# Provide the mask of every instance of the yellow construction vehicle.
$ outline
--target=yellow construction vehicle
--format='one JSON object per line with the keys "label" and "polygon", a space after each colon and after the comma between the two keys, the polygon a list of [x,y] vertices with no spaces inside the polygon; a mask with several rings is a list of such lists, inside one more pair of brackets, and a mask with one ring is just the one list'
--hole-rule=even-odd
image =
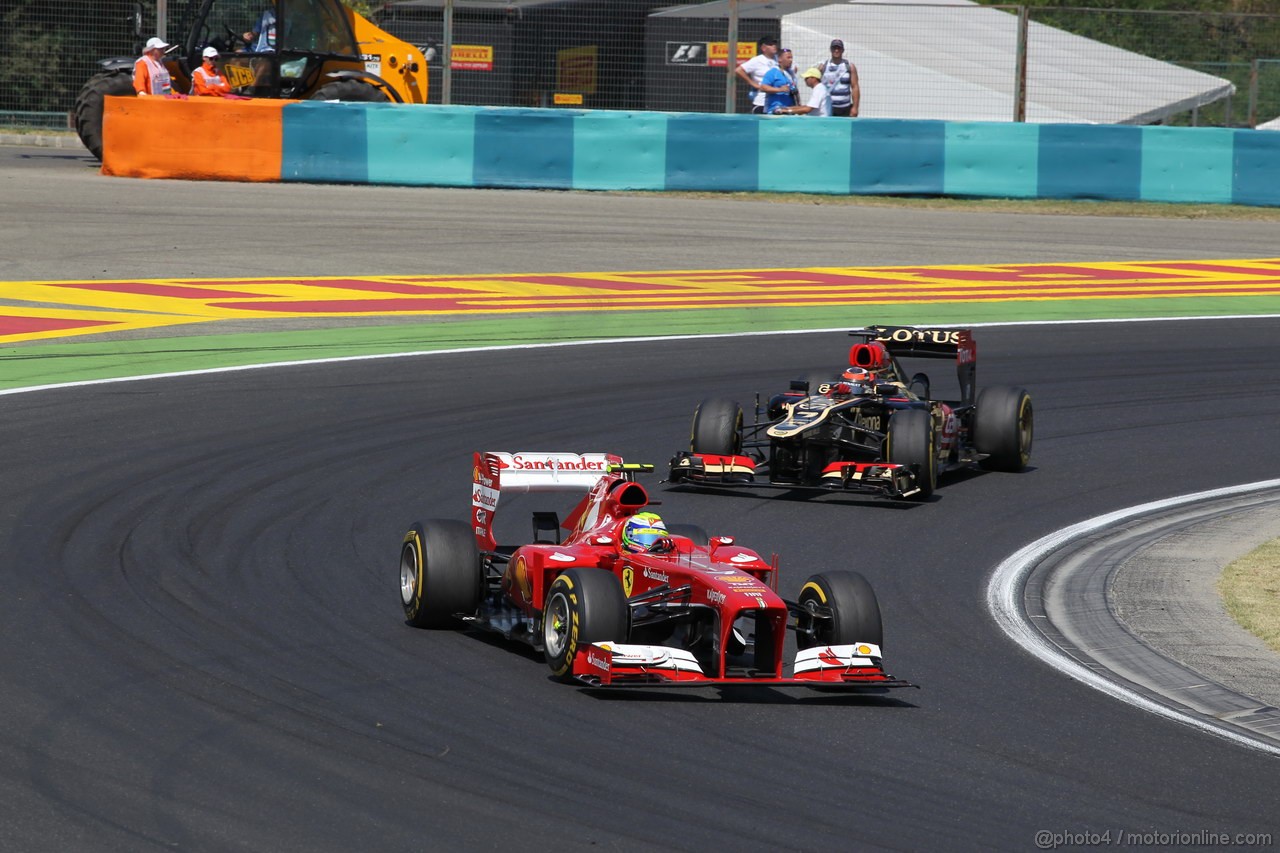
{"label": "yellow construction vehicle", "polygon": [[[218,50],[217,66],[235,94],[251,97],[352,101],[384,101],[425,104],[428,96],[427,59],[419,48],[392,36],[336,0],[189,0],[180,30],[183,40],[167,50],[165,61],[176,93],[188,92],[192,71],[202,63],[202,51],[208,46]],[[135,57],[116,57],[99,61],[102,69],[85,83],[75,104],[75,125],[80,138],[93,155],[101,159],[103,99],[108,95],[133,95],[132,74]]]}

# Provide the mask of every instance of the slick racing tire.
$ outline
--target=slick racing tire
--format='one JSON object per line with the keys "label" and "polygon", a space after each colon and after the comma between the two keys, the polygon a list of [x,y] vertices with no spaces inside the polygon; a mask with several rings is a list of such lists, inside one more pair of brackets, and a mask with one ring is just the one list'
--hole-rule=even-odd
{"label": "slick racing tire", "polygon": [[693,418],[691,441],[691,451],[700,454],[725,455],[740,455],[742,444],[743,413],[738,403],[724,398],[711,398],[700,403]]}
{"label": "slick racing tire", "polygon": [[548,590],[543,612],[543,641],[546,660],[555,678],[567,682],[573,680],[572,669],[577,652],[594,642],[607,641],[626,642],[629,631],[629,607],[619,579],[612,572],[601,569],[568,569],[557,577]]}
{"label": "slick racing tire", "polygon": [[391,100],[384,91],[366,82],[359,80],[344,79],[328,83],[320,87],[310,96],[311,100],[358,102],[387,102]]}
{"label": "slick racing tire", "polygon": [[978,451],[988,455],[980,464],[987,469],[1012,472],[1022,471],[1029,462],[1032,447],[1034,422],[1032,400],[1023,388],[1004,386],[992,386],[982,390],[977,399],[974,420],[975,445]]}
{"label": "slick racing tire", "polygon": [[937,471],[937,456],[934,423],[931,412],[926,409],[903,409],[894,413],[889,420],[886,455],[887,461],[912,467],[916,472],[919,491],[910,496],[915,500],[926,500],[932,495],[936,487]]}
{"label": "slick racing tire", "polygon": [[927,400],[931,399],[931,385],[929,377],[924,373],[917,373],[912,376],[908,386],[908,390],[917,397],[923,400]]}
{"label": "slick racing tire", "polygon": [[454,520],[431,520],[413,524],[403,540],[400,563],[400,579],[401,601],[407,622],[417,628],[455,627],[457,614],[474,614],[481,599],[482,570],[473,532],[467,523]]}
{"label": "slick racing tire", "polygon": [[689,538],[695,545],[705,547],[709,545],[710,539],[709,535],[705,529],[700,526],[691,524],[667,524],[667,529],[670,534]]}
{"label": "slick racing tire", "polygon": [[106,96],[131,96],[135,94],[131,74],[125,71],[112,71],[96,74],[85,83],[77,97],[74,108],[75,129],[82,142],[95,159],[101,160],[103,155],[103,110]]}
{"label": "slick racing tire", "polygon": [[868,643],[883,646],[883,629],[878,601],[870,584],[861,574],[851,571],[834,571],[811,576],[802,588],[798,601],[801,607],[812,613],[826,607],[830,612],[830,618],[812,618],[812,633],[797,631],[797,644],[800,649],[821,645],[847,645],[857,643]]}

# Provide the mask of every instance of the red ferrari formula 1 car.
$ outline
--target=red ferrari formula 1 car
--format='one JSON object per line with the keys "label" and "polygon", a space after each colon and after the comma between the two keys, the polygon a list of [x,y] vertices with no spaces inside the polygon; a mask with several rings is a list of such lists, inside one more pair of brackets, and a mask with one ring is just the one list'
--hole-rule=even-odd
{"label": "red ferrari formula 1 car", "polygon": [[[757,398],[754,423],[745,424],[740,405],[722,397],[704,400],[694,414],[690,452],[680,452],[671,460],[668,482],[693,486],[777,488],[857,492],[920,500],[933,494],[939,474],[976,465],[994,470],[1021,471],[1029,462],[1033,432],[1033,408],[1029,394],[1020,387],[995,386],[976,391],[977,347],[970,330],[877,326],[849,332],[860,341],[851,347],[848,368],[793,381],[789,391],[773,396],[764,407]],[[927,374],[908,375],[900,362],[904,358],[950,359],[955,363],[959,393],[956,399],[935,398]]]}
{"label": "red ferrari formula 1 car", "polygon": [[[414,524],[403,539],[400,564],[401,600],[408,623],[416,627],[471,626],[496,632],[542,650],[555,677],[591,686],[692,686],[736,684],[874,689],[909,686],[885,673],[881,663],[882,626],[878,602],[868,582],[855,572],[833,571],[810,576],[794,602],[778,596],[776,557],[768,562],[727,536],[709,537],[697,526],[667,525],[649,509],[649,497],[635,475],[654,466],[630,464],[611,454],[486,452],[475,455],[471,522],[432,520]],[[512,546],[496,543],[492,526],[501,496],[524,492],[574,492],[583,495],[562,522],[555,512],[533,512],[534,542]],[[795,632],[798,652],[785,661],[784,644],[788,630]]]}

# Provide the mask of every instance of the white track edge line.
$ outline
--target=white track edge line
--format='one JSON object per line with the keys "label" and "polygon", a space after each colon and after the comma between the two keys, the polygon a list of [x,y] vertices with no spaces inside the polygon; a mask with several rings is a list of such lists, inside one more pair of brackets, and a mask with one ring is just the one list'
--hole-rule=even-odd
{"label": "white track edge line", "polygon": [[1034,567],[1048,554],[1069,542],[1140,515],[1182,505],[1280,487],[1280,479],[1272,479],[1199,492],[1155,501],[1104,514],[1056,531],[1018,550],[999,564],[992,574],[988,584],[986,598],[987,607],[997,624],[1013,642],[1054,669],[1127,704],[1228,740],[1245,747],[1280,757],[1280,746],[1272,745],[1211,722],[1205,717],[1166,706],[1097,673],[1072,658],[1052,643],[1032,625],[1020,602],[1023,585]]}
{"label": "white track edge line", "polygon": [[[0,389],[0,396],[23,393],[145,380],[174,378],[241,371],[373,360],[498,351],[648,342],[829,333],[847,331],[851,326],[841,327],[674,335],[664,335],[470,347],[357,355],[260,363],[75,381]],[[923,324],[945,327],[979,328],[1054,325],[1105,324],[1143,322],[1165,322],[1280,318],[1280,314],[1227,315],[1011,321]]]}

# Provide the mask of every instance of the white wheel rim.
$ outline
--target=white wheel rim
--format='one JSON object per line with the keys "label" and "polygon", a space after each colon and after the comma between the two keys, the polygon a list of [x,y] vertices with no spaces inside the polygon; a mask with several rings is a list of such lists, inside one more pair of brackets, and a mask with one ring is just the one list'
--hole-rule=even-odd
{"label": "white wheel rim", "polygon": [[410,544],[406,544],[402,551],[400,574],[402,602],[407,605],[413,601],[416,593],[418,574],[417,569],[416,548]]}
{"label": "white wheel rim", "polygon": [[568,642],[569,628],[569,611],[568,602],[563,593],[558,592],[551,597],[544,616],[544,626],[543,631],[544,647],[548,656],[555,658],[563,654]]}

